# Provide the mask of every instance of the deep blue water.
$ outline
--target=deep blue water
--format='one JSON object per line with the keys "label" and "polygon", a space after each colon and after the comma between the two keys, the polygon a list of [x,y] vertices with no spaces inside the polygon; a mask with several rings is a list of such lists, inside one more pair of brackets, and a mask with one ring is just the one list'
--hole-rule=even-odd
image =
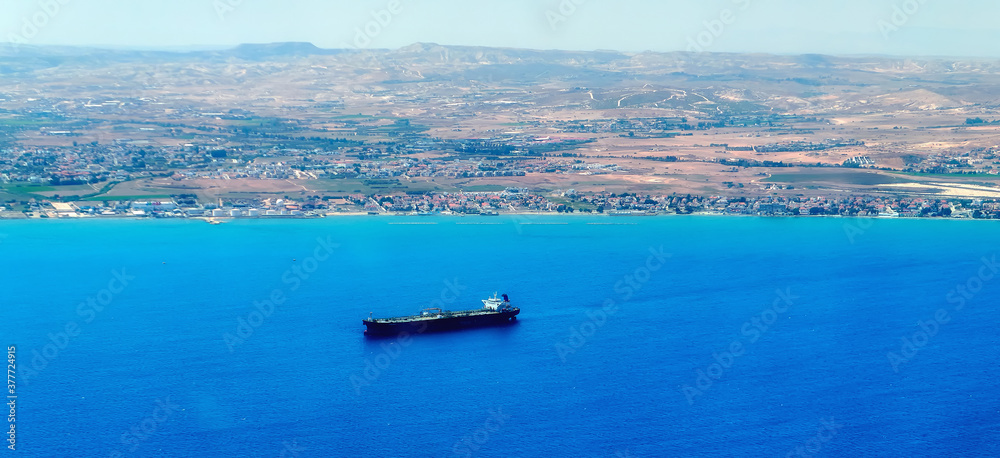
{"label": "deep blue water", "polygon": [[[661,218],[337,218],[303,221],[241,221],[215,226],[189,221],[0,222],[0,344],[18,348],[17,456],[223,456],[228,457],[359,456],[1000,456],[1000,339],[998,331],[1000,280],[982,260],[1000,253],[1000,226],[986,222],[877,220],[865,229],[845,231],[849,219]],[[506,292],[522,310],[520,322],[510,327],[421,336],[405,341],[363,339],[362,317],[407,314],[441,303],[452,309],[472,308],[493,291]],[[923,345],[894,367],[887,353],[903,354],[902,337]],[[285,299],[263,320],[253,305],[273,296]],[[929,324],[941,308],[947,313],[947,324]],[[652,253],[661,249],[670,255],[663,264]],[[924,339],[919,321],[935,335]],[[339,244],[323,262],[329,242]],[[739,357],[725,354],[735,343]],[[613,300],[612,314],[601,309]]]}

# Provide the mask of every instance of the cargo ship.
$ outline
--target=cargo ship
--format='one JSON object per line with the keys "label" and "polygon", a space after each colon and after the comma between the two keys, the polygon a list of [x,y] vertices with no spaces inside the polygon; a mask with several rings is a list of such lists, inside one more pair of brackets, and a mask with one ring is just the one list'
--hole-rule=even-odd
{"label": "cargo ship", "polygon": [[370,318],[362,321],[366,328],[365,335],[370,336],[390,336],[405,333],[415,334],[510,324],[515,321],[520,309],[511,305],[508,296],[504,293],[500,299],[496,293],[490,298],[482,300],[484,306],[480,309],[460,311],[445,311],[439,308],[431,308],[422,310],[420,315],[390,318]]}

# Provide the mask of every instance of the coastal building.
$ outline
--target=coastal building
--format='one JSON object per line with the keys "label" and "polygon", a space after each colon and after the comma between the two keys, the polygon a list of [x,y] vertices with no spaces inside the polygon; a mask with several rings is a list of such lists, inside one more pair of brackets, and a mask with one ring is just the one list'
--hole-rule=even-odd
{"label": "coastal building", "polygon": [[759,210],[761,214],[768,215],[779,215],[786,214],[788,211],[787,205],[783,203],[773,202],[768,203],[764,203],[760,204]]}
{"label": "coastal building", "polygon": [[176,203],[172,201],[138,201],[132,203],[130,208],[133,210],[141,210],[147,213],[154,212],[166,212],[176,210],[178,207]]}
{"label": "coastal building", "polygon": [[53,202],[51,204],[54,209],[57,216],[71,216],[76,214],[77,210],[72,204],[67,203]]}

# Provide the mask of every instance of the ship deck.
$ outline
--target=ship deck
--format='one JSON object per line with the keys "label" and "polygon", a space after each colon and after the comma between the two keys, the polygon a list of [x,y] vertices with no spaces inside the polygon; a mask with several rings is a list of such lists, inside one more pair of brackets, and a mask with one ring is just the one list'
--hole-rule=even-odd
{"label": "ship deck", "polygon": [[433,321],[441,319],[491,315],[500,315],[504,312],[480,309],[474,310],[459,311],[451,312],[449,311],[427,315],[420,315],[389,318],[378,318],[367,320],[368,322],[385,324],[404,323],[428,321]]}

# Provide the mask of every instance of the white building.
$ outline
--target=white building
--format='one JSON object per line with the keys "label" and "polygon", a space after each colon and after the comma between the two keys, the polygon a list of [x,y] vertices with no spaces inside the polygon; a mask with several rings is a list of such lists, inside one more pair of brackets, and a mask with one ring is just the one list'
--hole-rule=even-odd
{"label": "white building", "polygon": [[131,210],[141,210],[145,212],[164,212],[176,210],[178,207],[176,203],[172,201],[139,201],[131,203]]}

